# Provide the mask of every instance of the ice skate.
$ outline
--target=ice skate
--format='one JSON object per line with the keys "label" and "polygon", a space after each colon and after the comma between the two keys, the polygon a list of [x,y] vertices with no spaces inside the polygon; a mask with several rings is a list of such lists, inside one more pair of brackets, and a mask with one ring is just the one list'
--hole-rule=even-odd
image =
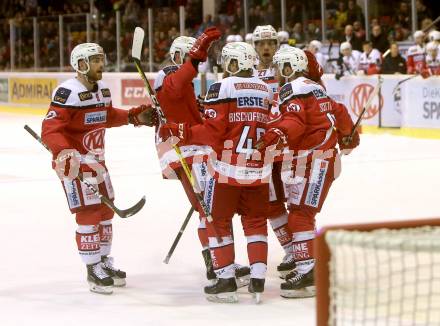
{"label": "ice skate", "polygon": [[114,282],[114,286],[117,287],[124,287],[126,284],[126,272],[120,270],[113,266],[114,262],[114,261],[113,257],[106,256],[102,256],[101,258],[103,271],[104,270],[109,276],[111,276]]}
{"label": "ice skate", "polygon": [[101,263],[94,263],[96,264],[87,265],[87,279],[89,286],[90,291],[101,294],[113,294],[113,288],[114,282],[112,278],[102,267]]}
{"label": "ice skate", "polygon": [[261,296],[264,291],[264,289],[265,279],[250,278],[250,280],[248,288],[249,294],[250,292],[253,296],[257,304],[261,302]]}
{"label": "ice skate", "polygon": [[226,278],[228,279],[219,278],[216,283],[210,286],[206,286],[204,289],[208,301],[222,303],[233,303],[238,302],[238,297],[236,292],[237,290],[237,286],[235,278]]}
{"label": "ice skate", "polygon": [[250,268],[247,266],[243,266],[239,264],[234,264],[235,276],[238,289],[239,288],[246,286],[249,284],[250,276]]}
{"label": "ice skate", "polygon": [[281,279],[285,279],[286,275],[287,275],[292,272],[295,268],[295,264],[294,259],[292,254],[286,254],[283,258],[282,262],[277,266],[277,271],[279,272],[280,276]]}
{"label": "ice skate", "polygon": [[304,274],[297,271],[296,270],[286,276],[286,282],[281,284],[281,296],[285,298],[302,298],[311,297],[315,296],[314,271],[312,268],[310,271]]}

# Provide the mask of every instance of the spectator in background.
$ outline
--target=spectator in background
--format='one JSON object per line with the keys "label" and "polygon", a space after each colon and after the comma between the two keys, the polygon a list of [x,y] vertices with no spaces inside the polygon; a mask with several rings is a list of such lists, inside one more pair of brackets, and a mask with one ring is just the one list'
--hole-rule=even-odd
{"label": "spectator in background", "polygon": [[353,24],[353,32],[355,36],[356,37],[361,40],[362,40],[362,43],[365,39],[365,37],[366,33],[364,28],[363,27],[362,23],[359,21],[355,21]]}
{"label": "spectator in background", "polygon": [[377,25],[373,27],[371,35],[371,40],[373,48],[374,48],[380,51],[381,53],[385,53],[385,52],[389,47],[389,43],[387,37],[382,31],[381,25]]}
{"label": "spectator in background", "polygon": [[347,21],[347,17],[348,13],[345,3],[345,1],[340,1],[338,4],[338,9],[336,10],[335,19],[335,28],[337,29],[341,29],[346,25]]}
{"label": "spectator in background", "polygon": [[365,20],[361,7],[357,4],[355,0],[349,0],[348,2],[347,19],[347,23],[349,24],[353,24],[354,27],[354,25],[355,21],[360,22]]}
{"label": "spectator in background", "polygon": [[196,35],[200,35],[204,30],[212,26],[213,26],[212,16],[210,14],[206,14],[208,15],[205,15],[203,22],[199,27],[196,33]]}
{"label": "spectator in background", "polygon": [[296,44],[301,43],[303,43],[305,39],[304,34],[302,28],[302,24],[300,23],[296,23],[293,28],[291,36],[292,39],[294,39]]}
{"label": "spectator in background", "polygon": [[426,7],[423,1],[424,0],[416,0],[416,8],[417,14],[418,26],[421,26],[423,20],[431,18],[433,15],[431,11]]}
{"label": "spectator in background", "polygon": [[400,55],[399,50],[398,44],[396,42],[392,42],[390,46],[390,54],[384,59],[381,71],[384,74],[405,74],[406,72],[406,63],[404,58]]}
{"label": "spectator in background", "polygon": [[395,23],[399,23],[402,27],[404,29],[409,31],[410,27],[411,19],[411,12],[408,3],[404,1],[401,1],[399,7],[393,19]]}
{"label": "spectator in background", "polygon": [[352,25],[346,25],[344,30],[344,34],[342,38],[339,41],[339,43],[348,42],[351,44],[353,50],[362,51],[362,40],[355,36]]}
{"label": "spectator in background", "polygon": [[319,27],[316,26],[313,22],[309,22],[307,25],[307,32],[306,32],[308,41],[309,40],[312,39],[312,40],[316,39],[321,38],[321,35]]}

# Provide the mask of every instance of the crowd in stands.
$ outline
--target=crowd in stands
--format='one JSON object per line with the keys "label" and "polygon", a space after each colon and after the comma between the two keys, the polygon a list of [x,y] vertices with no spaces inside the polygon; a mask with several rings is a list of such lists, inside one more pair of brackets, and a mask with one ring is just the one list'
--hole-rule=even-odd
{"label": "crowd in stands", "polygon": [[[147,32],[148,28],[147,8],[153,8],[153,50],[146,44],[143,54],[146,62],[151,49],[153,54],[154,70],[158,69],[167,62],[169,48],[172,42],[179,34],[179,5],[185,6],[185,19],[186,35],[196,36],[207,27],[215,25],[223,31],[223,38],[210,51],[211,66],[215,65],[221,48],[224,44],[228,35],[240,35],[245,38],[243,4],[241,0],[226,0],[216,1],[216,16],[202,15],[203,0],[162,1],[158,0],[94,0],[91,9],[89,0],[72,0],[67,3],[54,0],[3,0],[0,5],[0,70],[10,70],[9,20],[13,19],[16,27],[15,60],[17,70],[33,69],[34,63],[33,26],[32,17],[38,17],[39,36],[39,67],[50,67],[56,71],[59,66],[59,34],[58,15],[62,14],[64,18],[64,66],[68,67],[69,52],[76,44],[87,41],[86,24],[86,14],[91,13],[91,30],[90,39],[100,43],[106,51],[110,69],[115,69],[117,41],[121,43],[121,70],[132,70],[130,55],[133,30],[135,26],[142,26]],[[371,47],[373,53],[378,52],[380,57],[380,69],[387,72],[390,67],[398,66],[397,71],[404,72],[405,59],[399,53],[399,46],[397,42],[414,40],[411,30],[411,8],[409,0],[376,1],[370,7],[369,28],[365,29],[365,14],[356,0],[326,0],[326,27],[325,34],[326,40],[332,44],[350,44],[352,51],[364,52]],[[310,46],[312,40],[322,40],[321,19],[321,1],[317,0],[302,2],[294,0],[286,0],[286,30],[289,34],[289,45],[308,46],[318,53],[322,51],[322,44]],[[281,0],[248,0],[248,28],[251,32],[256,26],[269,24],[281,31]],[[416,0],[417,28],[422,29],[431,23],[433,17],[431,3],[426,0]],[[321,53],[322,63],[327,72],[338,72],[342,58],[327,58]],[[119,11],[121,19],[121,33],[120,40],[116,40],[116,11]],[[391,54],[382,61],[382,56],[391,45]],[[368,30],[370,41],[366,42]]]}

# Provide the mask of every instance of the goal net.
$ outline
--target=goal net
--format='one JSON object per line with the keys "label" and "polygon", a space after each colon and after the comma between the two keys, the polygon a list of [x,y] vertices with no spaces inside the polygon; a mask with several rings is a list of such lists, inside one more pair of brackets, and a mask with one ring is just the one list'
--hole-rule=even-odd
{"label": "goal net", "polygon": [[332,227],[321,231],[317,239],[316,253],[317,319],[319,326],[328,325],[347,326],[366,325],[403,326],[407,325],[440,326],[440,218],[439,220],[411,221],[351,226]]}

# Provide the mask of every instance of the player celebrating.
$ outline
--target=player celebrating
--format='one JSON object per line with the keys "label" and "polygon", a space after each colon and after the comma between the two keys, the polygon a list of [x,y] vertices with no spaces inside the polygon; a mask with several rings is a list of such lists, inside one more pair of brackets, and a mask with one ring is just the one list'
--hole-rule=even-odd
{"label": "player celebrating", "polygon": [[242,221],[247,242],[248,257],[251,268],[251,277],[248,291],[257,295],[263,292],[265,279],[267,255],[267,231],[265,214],[269,196],[267,184],[262,183],[262,179],[270,177],[270,167],[265,169],[261,155],[255,157],[251,155],[254,151],[253,146],[265,129],[268,119],[271,91],[264,82],[253,76],[253,68],[256,58],[255,50],[246,42],[235,42],[226,45],[222,50],[222,62],[226,75],[222,82],[211,85],[205,99],[205,107],[212,112],[211,118],[205,120],[203,124],[190,126],[186,123],[169,123],[162,127],[162,133],[166,136],[170,133],[177,137],[182,144],[191,143],[210,145],[217,154],[213,166],[216,178],[205,190],[206,203],[210,203],[213,223],[208,225],[209,245],[216,275],[218,280],[215,285],[204,287],[208,300],[219,302],[234,302],[238,300],[236,293],[237,287],[234,277],[234,248],[231,228],[233,215],[237,213],[242,215]]}
{"label": "player celebrating", "polygon": [[[294,268],[294,264],[290,250],[291,246],[291,233],[288,229],[287,216],[287,211],[284,204],[285,198],[280,174],[281,170],[281,164],[275,163],[273,170],[273,175],[271,179],[269,188],[270,192],[270,203],[268,207],[267,217],[278,240],[285,252],[284,258],[277,269],[282,278]],[[255,75],[268,84],[274,96],[270,115],[274,117],[279,116],[278,103],[278,89],[279,85],[276,76],[276,69],[273,64],[273,57],[277,50],[279,42],[279,36],[275,29],[270,25],[256,26],[253,35],[253,43],[259,59]]]}
{"label": "player celebrating", "polygon": [[87,267],[87,277],[91,291],[106,294],[112,293],[112,286],[125,286],[126,273],[114,267],[112,257],[109,257],[112,240],[112,218],[114,213],[80,181],[76,178],[78,171],[104,195],[110,199],[114,198],[113,189],[104,159],[104,137],[106,128],[122,126],[131,123],[135,125],[154,125],[156,117],[152,108],[144,105],[128,110],[117,109],[112,106],[110,91],[101,80],[104,67],[105,55],[101,46],[94,43],[85,43],[76,46],[71,52],[71,65],[77,73],[77,77],[65,81],[54,90],[49,110],[42,124],[42,140],[50,149],[53,154],[53,164],[62,182],[71,212],[76,214],[77,229],[76,239],[80,256]]}
{"label": "player celebrating", "polygon": [[426,69],[425,60],[425,56],[424,39],[425,35],[424,32],[419,30],[414,33],[414,37],[415,45],[411,46],[408,50],[407,55],[407,74],[421,74]]}
{"label": "player celebrating", "polygon": [[292,173],[289,178],[285,179],[289,206],[289,228],[292,233],[292,250],[296,265],[295,270],[286,276],[286,282],[281,284],[281,296],[286,297],[305,297],[314,295],[314,280],[313,276],[314,262],[312,245],[315,232],[315,216],[320,210],[336,175],[334,169],[337,152],[335,148],[337,141],[341,149],[351,149],[359,145],[359,136],[356,131],[353,138],[347,137],[351,132],[353,123],[345,107],[331,100],[322,86],[305,77],[307,69],[307,57],[303,50],[295,48],[279,50],[273,58],[279,69],[280,81],[286,80],[286,84],[280,89],[280,108],[282,116],[261,138],[256,146],[258,150],[262,151],[269,146],[274,145],[280,149],[287,145],[294,156]]}

